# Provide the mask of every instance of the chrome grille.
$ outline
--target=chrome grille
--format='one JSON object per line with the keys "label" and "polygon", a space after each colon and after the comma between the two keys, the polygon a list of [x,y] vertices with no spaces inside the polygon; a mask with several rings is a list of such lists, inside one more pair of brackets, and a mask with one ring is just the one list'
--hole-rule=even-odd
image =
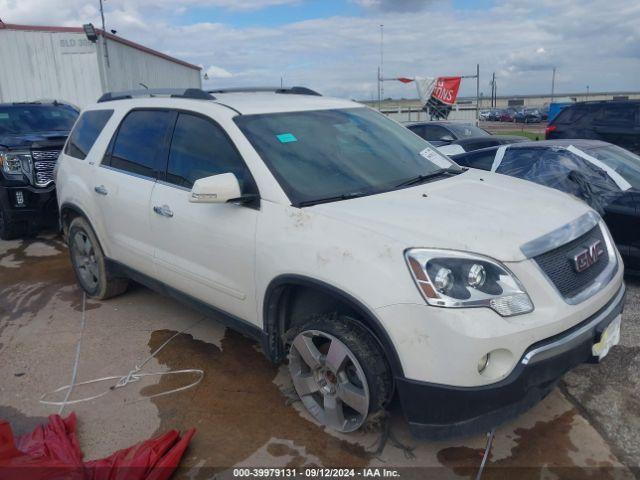
{"label": "chrome grille", "polygon": [[547,276],[565,298],[572,298],[579,294],[593,283],[609,264],[609,257],[612,253],[605,246],[605,251],[592,266],[581,272],[577,272],[572,262],[572,252],[579,248],[584,247],[597,240],[601,241],[603,245],[607,244],[600,226],[596,226],[579,237],[563,245],[545,253],[535,256],[534,259]]}
{"label": "chrome grille", "polygon": [[34,182],[36,186],[46,186],[54,181],[53,174],[60,150],[35,150],[31,152],[33,161],[34,177]]}

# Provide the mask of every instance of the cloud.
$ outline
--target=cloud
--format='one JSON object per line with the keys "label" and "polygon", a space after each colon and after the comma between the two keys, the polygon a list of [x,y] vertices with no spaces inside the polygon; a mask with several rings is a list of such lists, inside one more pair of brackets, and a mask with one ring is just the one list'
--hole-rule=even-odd
{"label": "cloud", "polygon": [[387,12],[413,12],[421,10],[425,8],[430,4],[440,0],[351,0],[355,3],[364,8]]}
{"label": "cloud", "polygon": [[[494,7],[458,10],[448,1],[445,8],[421,8],[438,0],[400,3],[386,0],[357,0],[375,14],[354,16],[337,15],[272,26],[234,26],[205,18],[195,23],[186,23],[177,13],[178,8],[188,11],[195,5],[213,4],[223,8],[258,8],[259,0],[248,0],[240,6],[232,7],[232,0],[190,0],[176,5],[175,0],[110,0],[105,3],[108,28],[117,29],[119,35],[212,70],[210,82],[217,87],[236,86],[279,85],[282,77],[286,85],[305,85],[327,94],[351,98],[372,99],[377,95],[376,77],[379,60],[379,23],[385,24],[385,56],[384,73],[386,77],[474,74],[477,62],[481,70],[480,89],[486,94],[491,73],[496,71],[499,94],[543,93],[550,90],[551,67],[557,67],[556,92],[581,91],[589,84],[592,90],[635,90],[640,69],[640,3],[626,0],[540,0],[535,4],[522,0],[496,0]],[[0,0],[0,15],[5,22],[68,25],[80,25],[89,21],[100,24],[95,0]],[[416,97],[415,86],[386,81],[385,96]],[[462,95],[475,94],[475,80],[463,80]],[[292,0],[266,0],[271,4]]]}
{"label": "cloud", "polygon": [[205,74],[209,79],[224,78],[229,78],[234,77],[232,73],[225,69],[217,66],[212,65],[205,69]]}

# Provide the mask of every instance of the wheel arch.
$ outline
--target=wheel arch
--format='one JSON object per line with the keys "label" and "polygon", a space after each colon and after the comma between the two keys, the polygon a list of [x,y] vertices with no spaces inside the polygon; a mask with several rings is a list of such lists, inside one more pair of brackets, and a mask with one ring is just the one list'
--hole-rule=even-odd
{"label": "wheel arch", "polygon": [[69,226],[75,217],[82,217],[88,223],[97,239],[100,247],[107,257],[107,252],[104,247],[104,244],[99,235],[97,230],[87,214],[83,209],[74,203],[70,202],[64,202],[59,206],[60,225],[65,241],[67,240]]}
{"label": "wheel arch", "polygon": [[68,228],[73,218],[80,216],[84,218],[87,222],[91,223],[87,215],[81,208],[74,204],[69,202],[65,202],[60,205],[59,212],[59,217],[60,226],[62,230],[65,237],[68,233]]}
{"label": "wheel arch", "polygon": [[291,295],[295,294],[297,288],[307,289],[325,297],[330,297],[340,303],[342,307],[356,314],[356,318],[363,327],[370,332],[381,348],[388,362],[394,377],[403,376],[403,369],[396,350],[388,334],[381,323],[368,307],[348,293],[325,282],[314,278],[295,274],[284,274],[273,279],[269,284],[266,290],[263,305],[263,327],[266,334],[267,350],[271,359],[276,362],[283,360],[285,353],[282,337],[289,326],[287,322],[291,320],[288,310],[291,304]]}

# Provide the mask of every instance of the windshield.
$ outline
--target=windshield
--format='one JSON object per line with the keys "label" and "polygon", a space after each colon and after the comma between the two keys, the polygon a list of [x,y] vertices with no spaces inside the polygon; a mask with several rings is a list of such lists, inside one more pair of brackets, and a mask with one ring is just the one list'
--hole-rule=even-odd
{"label": "windshield", "polygon": [[414,133],[372,110],[361,107],[350,109],[325,110],[237,116],[234,120],[270,169],[294,204],[310,202],[333,197],[380,193],[405,185],[399,185],[418,176],[429,175],[450,168],[460,170],[458,166]]}
{"label": "windshield", "polygon": [[40,132],[63,131],[67,132],[70,131],[78,115],[74,109],[67,105],[14,104],[7,106],[0,106],[0,134],[20,134]]}
{"label": "windshield", "polygon": [[448,124],[447,127],[455,133],[458,138],[466,138],[482,136],[486,136],[491,135],[486,131],[473,125],[461,124]]}
{"label": "windshield", "polygon": [[601,161],[622,176],[635,190],[640,190],[640,156],[636,155],[629,151],[614,145],[607,145],[590,149],[584,149],[585,152]]}

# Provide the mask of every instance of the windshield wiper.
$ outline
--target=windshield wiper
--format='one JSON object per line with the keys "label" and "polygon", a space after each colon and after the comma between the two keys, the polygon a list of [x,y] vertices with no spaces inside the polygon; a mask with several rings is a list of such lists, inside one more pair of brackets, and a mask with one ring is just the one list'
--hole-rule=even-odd
{"label": "windshield wiper", "polygon": [[310,206],[319,204],[356,198],[368,195],[368,193],[362,192],[353,192],[349,193],[339,195],[311,200],[303,201],[298,203],[297,206],[300,207]]}
{"label": "windshield wiper", "polygon": [[446,168],[428,174],[424,174],[418,175],[400,183],[395,186],[395,188],[399,188],[416,185],[423,183],[431,179],[444,175],[453,175],[462,173],[468,169],[462,168]]}

